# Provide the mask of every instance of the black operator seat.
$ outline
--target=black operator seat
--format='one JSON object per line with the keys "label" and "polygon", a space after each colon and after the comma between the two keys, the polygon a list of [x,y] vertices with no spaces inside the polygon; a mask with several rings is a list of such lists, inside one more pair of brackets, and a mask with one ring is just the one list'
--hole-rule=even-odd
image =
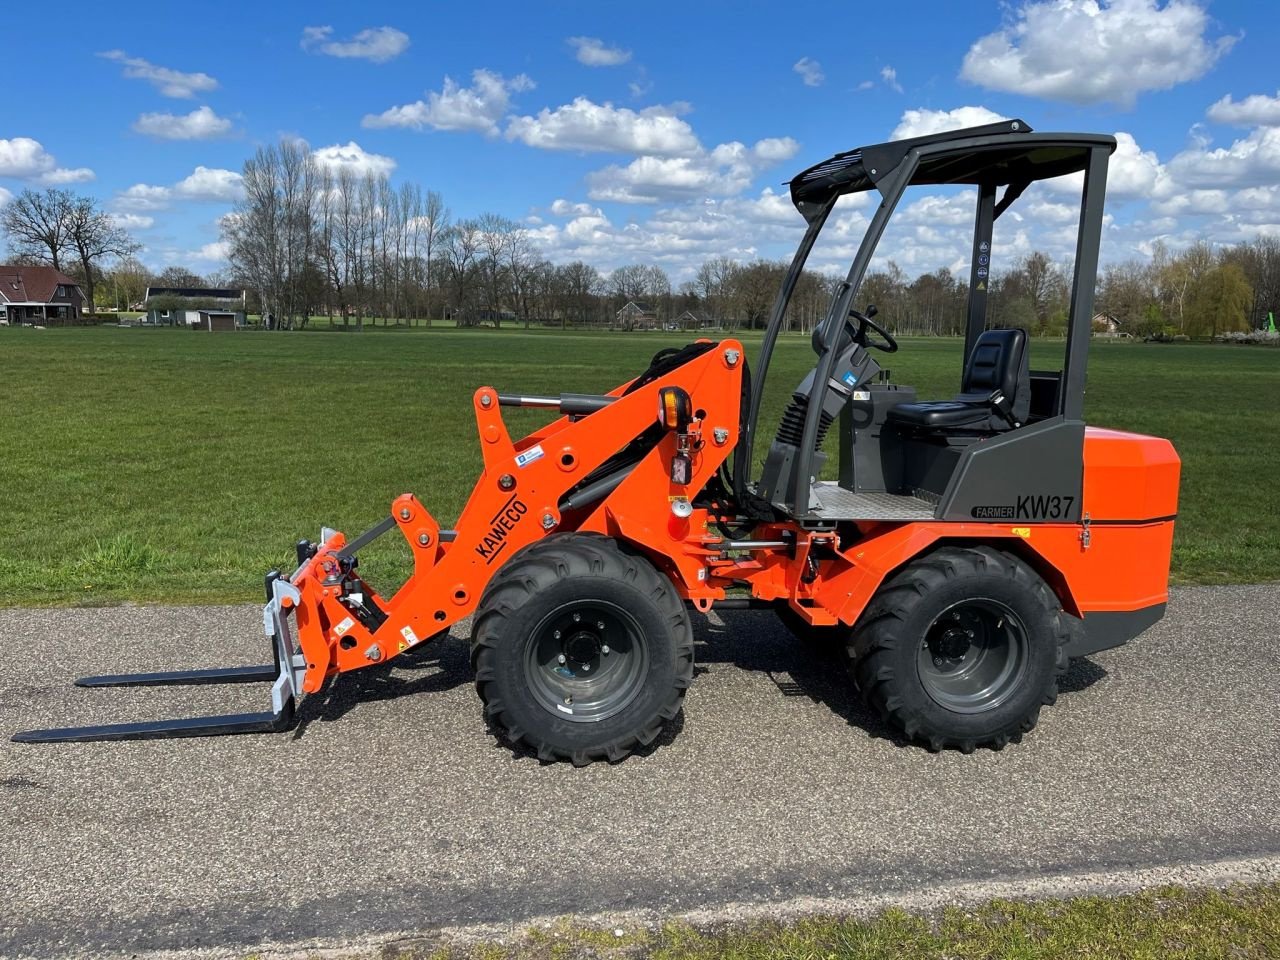
{"label": "black operator seat", "polygon": [[961,392],[954,400],[899,404],[888,411],[886,421],[915,432],[1000,432],[1015,428],[1026,422],[1030,412],[1031,397],[1027,333],[1022,328],[986,330],[979,336],[965,369]]}

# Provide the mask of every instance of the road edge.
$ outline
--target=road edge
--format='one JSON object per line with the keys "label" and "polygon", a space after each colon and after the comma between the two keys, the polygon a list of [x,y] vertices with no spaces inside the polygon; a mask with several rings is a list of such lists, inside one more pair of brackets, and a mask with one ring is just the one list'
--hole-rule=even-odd
{"label": "road edge", "polygon": [[261,960],[335,960],[410,949],[426,954],[447,947],[464,948],[481,943],[514,944],[536,927],[550,928],[567,920],[576,926],[627,930],[652,929],[665,922],[683,922],[701,929],[763,921],[790,922],[813,916],[868,918],[894,907],[918,914],[930,914],[952,906],[974,906],[994,900],[1051,900],[1093,895],[1117,896],[1160,887],[1221,888],[1240,883],[1254,885],[1280,882],[1280,851],[1266,856],[1140,867],[1123,870],[1089,871],[1002,880],[956,881],[911,889],[847,897],[800,897],[772,903],[734,902],[670,913],[648,909],[615,913],[533,916],[512,923],[447,926],[338,941],[267,942],[251,948],[204,947],[194,950],[128,953],[137,960],[217,960],[251,957]]}

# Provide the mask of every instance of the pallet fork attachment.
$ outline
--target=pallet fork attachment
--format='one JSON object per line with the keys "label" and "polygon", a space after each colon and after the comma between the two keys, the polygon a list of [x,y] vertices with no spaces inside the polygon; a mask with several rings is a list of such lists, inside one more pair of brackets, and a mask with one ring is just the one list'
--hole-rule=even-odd
{"label": "pallet fork attachment", "polygon": [[271,682],[271,711],[23,731],[11,736],[14,742],[43,743],[163,739],[282,731],[291,727],[306,665],[301,654],[296,651],[287,620],[287,609],[300,601],[300,591],[287,579],[274,571],[266,577],[267,602],[263,609],[264,632],[271,644],[274,661],[271,665],[112,675],[91,676],[74,681],[80,687],[120,687],[221,684]]}

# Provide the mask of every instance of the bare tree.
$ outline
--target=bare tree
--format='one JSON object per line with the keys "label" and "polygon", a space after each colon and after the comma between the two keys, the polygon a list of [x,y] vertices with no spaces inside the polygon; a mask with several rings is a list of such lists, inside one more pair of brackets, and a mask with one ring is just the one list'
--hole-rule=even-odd
{"label": "bare tree", "polygon": [[89,309],[95,312],[95,270],[102,259],[113,257],[128,257],[140,249],[140,244],[132,240],[124,229],[117,226],[112,218],[99,208],[95,199],[87,197],[72,197],[66,209],[65,216],[67,239],[79,258]]}
{"label": "bare tree", "polygon": [[42,193],[26,189],[6,205],[0,215],[0,226],[14,251],[21,255],[31,256],[60,270],[62,254],[69,248],[71,242],[68,232],[68,212],[75,200],[67,190],[48,189]]}
{"label": "bare tree", "polygon": [[717,257],[707,261],[700,267],[694,282],[708,313],[716,320],[722,320],[729,307],[729,294],[734,273],[739,269],[737,264],[728,257]]}
{"label": "bare tree", "polygon": [[422,243],[425,256],[424,291],[426,301],[425,308],[429,326],[433,313],[431,286],[434,275],[433,259],[443,236],[449,228],[450,220],[450,212],[444,204],[442,196],[437,191],[427,191],[420,220],[422,227]]}
{"label": "bare tree", "polygon": [[527,328],[529,324],[531,301],[537,268],[540,261],[527,233],[522,227],[514,226],[508,235],[505,249],[506,271],[511,293],[514,310]]}
{"label": "bare tree", "polygon": [[492,213],[481,214],[477,224],[480,244],[480,267],[483,277],[486,302],[485,311],[496,327],[500,326],[501,316],[508,280],[506,269],[506,254],[514,224],[506,218]]}
{"label": "bare tree", "polygon": [[452,226],[443,234],[442,255],[452,291],[453,313],[459,325],[475,325],[477,318],[472,304],[474,283],[477,271],[477,261],[481,246],[481,231],[475,220],[466,219]]}
{"label": "bare tree", "polygon": [[176,288],[197,288],[206,286],[206,278],[181,265],[170,265],[155,277],[155,285]]}
{"label": "bare tree", "polygon": [[306,324],[306,278],[312,267],[316,170],[308,149],[297,141],[283,140],[277,145],[259,148],[243,167],[244,195],[224,222],[224,236],[230,246],[228,257],[234,271],[259,293],[264,316],[275,316],[278,326],[290,327],[300,314]]}
{"label": "bare tree", "polygon": [[568,308],[565,317],[571,316],[579,323],[585,325],[591,323],[596,300],[603,291],[604,283],[595,267],[580,261],[576,261],[559,268],[558,273],[559,280],[563,285]]}

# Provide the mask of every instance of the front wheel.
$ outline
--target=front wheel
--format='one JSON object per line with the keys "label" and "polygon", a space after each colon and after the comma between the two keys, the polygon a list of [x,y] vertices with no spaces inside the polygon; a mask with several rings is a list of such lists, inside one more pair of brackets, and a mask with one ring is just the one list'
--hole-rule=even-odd
{"label": "front wheel", "polygon": [[690,618],[672,583],[643,558],[624,553],[613,540],[598,536],[565,533],[535,543],[512,558],[490,583],[476,611],[472,653],[477,689],[489,718],[513,743],[529,747],[544,761],[568,759],[579,766],[601,758],[616,762],[656,738],[664,723],[678,714],[693,672],[693,642]]}
{"label": "front wheel", "polygon": [[1035,727],[1041,706],[1055,702],[1058,680],[1069,664],[1063,647],[1069,637],[1057,598],[1041,578],[1016,556],[990,547],[943,547],[903,568],[878,591],[857,625],[849,652],[857,685],[882,718],[906,736],[937,751],[950,746],[968,753],[980,745],[999,749]]}

